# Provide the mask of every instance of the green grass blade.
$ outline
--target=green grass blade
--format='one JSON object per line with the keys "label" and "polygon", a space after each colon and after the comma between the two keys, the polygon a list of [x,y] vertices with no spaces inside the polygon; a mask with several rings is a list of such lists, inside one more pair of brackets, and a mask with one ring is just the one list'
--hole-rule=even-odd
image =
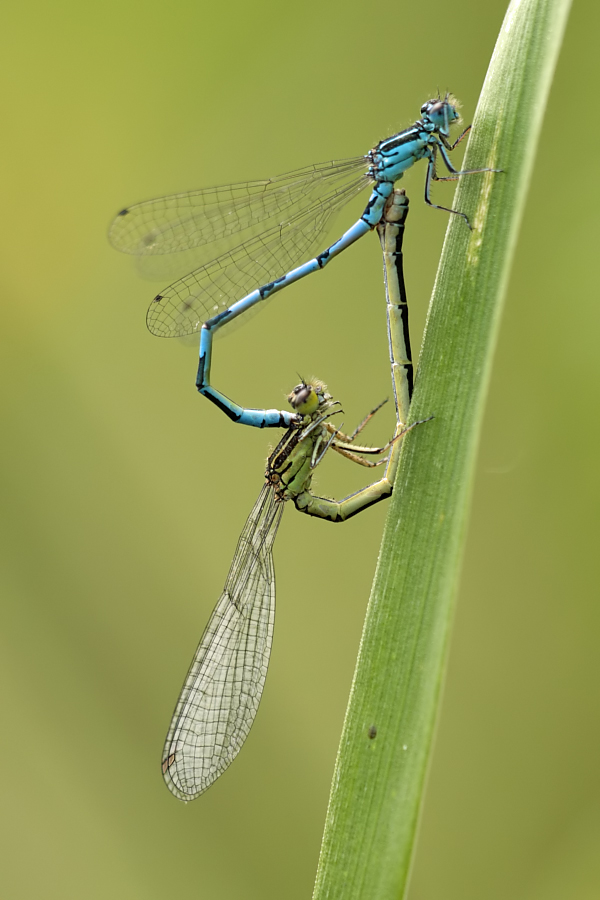
{"label": "green grass blade", "polygon": [[434,413],[436,419],[407,436],[381,549],[335,771],[315,891],[315,900],[399,900],[406,888],[441,691],[478,440],[501,307],[550,86],[569,9],[569,0],[512,0],[503,23],[478,106],[464,167],[499,167],[505,172],[461,179],[454,206],[467,212],[475,228],[470,233],[461,220],[450,221],[431,304],[419,367],[419,378],[411,412],[412,421]]}

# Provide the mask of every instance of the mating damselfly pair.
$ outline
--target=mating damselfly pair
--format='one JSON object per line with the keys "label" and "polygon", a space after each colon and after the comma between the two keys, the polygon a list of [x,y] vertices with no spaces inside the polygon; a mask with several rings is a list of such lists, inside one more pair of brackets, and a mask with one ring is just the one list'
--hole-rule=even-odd
{"label": "mating damselfly pair", "polygon": [[[394,191],[394,184],[418,159],[428,159],[425,202],[442,210],[429,197],[431,180],[451,180],[490,169],[457,171],[447,155],[467,133],[467,128],[452,145],[449,140],[450,126],[459,119],[455,101],[448,96],[426,102],[415,125],[381,142],[364,157],[317,165],[270,180],[192,192],[141,203],[122,211],[111,228],[110,239],[117,249],[142,256],[182,254],[205,245],[224,251],[160,292],[149,307],[147,321],[150,331],[161,336],[180,336],[201,330],[197,388],[236,422],[261,427],[283,427],[289,429],[268,460],[265,484],[242,533],[222,596],[214,611],[197,650],[175,710],[163,757],[163,773],[170,790],[183,801],[193,799],[209,787],[237,755],[255,717],[265,680],[272,638],[275,598],[272,547],[285,500],[291,499],[300,511],[332,521],[342,521],[391,494],[403,435],[418,422],[406,428],[412,380],[406,299],[402,268],[402,239],[408,203],[403,192]],[[350,435],[343,434],[328,420],[340,410],[320,381],[302,383],[289,395],[292,411],[244,409],[209,385],[213,334],[284,287],[325,266],[328,261],[375,227],[383,244],[391,360],[397,419],[396,435],[384,448],[358,446],[353,442],[373,413]],[[316,496],[310,491],[313,472],[329,448],[366,467],[386,463],[385,477],[340,502]],[[363,215],[338,241],[305,264],[293,267],[318,245],[333,214],[368,184],[373,189]],[[435,170],[438,151],[451,174],[441,179]],[[387,452],[388,456],[374,463],[364,456]],[[235,300],[263,279],[264,285]],[[462,217],[469,224],[465,213],[448,210]]]}
{"label": "mating damselfly pair", "polygon": [[[295,419],[267,460],[265,482],[241,534],[222,595],[208,623],[189,670],[170,726],[163,755],[162,770],[167,786],[177,798],[190,801],[207,789],[234,759],[245,740],[256,715],[265,682],[272,643],[275,607],[275,587],[272,548],[286,500],[291,500],[299,511],[334,522],[342,522],[391,495],[403,436],[421,421],[405,427],[412,388],[412,366],[408,327],[408,310],[402,272],[402,243],[408,203],[404,192],[396,191],[389,198],[384,219],[378,227],[384,254],[389,342],[396,409],[396,431],[386,446],[375,448],[356,444],[355,440],[379,407],[373,410],[349,436],[343,433],[328,420],[342,411],[323,383],[315,379],[297,385],[288,397]],[[369,467],[386,464],[384,477],[340,501],[318,496],[310,490],[314,471],[330,448],[351,461]],[[387,456],[375,462],[364,457],[388,452]]]}

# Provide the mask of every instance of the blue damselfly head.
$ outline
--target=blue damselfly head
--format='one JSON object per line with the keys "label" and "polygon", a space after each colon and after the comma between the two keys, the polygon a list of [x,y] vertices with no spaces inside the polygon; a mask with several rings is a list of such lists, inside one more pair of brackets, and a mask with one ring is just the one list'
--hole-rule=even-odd
{"label": "blue damselfly head", "polygon": [[421,110],[422,119],[430,121],[436,132],[448,137],[450,127],[461,120],[459,111],[460,105],[459,101],[450,94],[447,94],[443,99],[437,98],[430,99],[422,105]]}

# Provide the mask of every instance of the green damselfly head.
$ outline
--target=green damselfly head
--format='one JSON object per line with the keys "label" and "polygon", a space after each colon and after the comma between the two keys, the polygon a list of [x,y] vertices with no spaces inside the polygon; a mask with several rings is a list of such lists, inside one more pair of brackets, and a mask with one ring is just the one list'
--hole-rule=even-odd
{"label": "green damselfly head", "polygon": [[434,127],[435,132],[441,134],[445,137],[449,137],[449,129],[454,124],[460,122],[460,115],[459,111],[460,105],[459,101],[450,94],[447,93],[443,99],[439,98],[432,98],[422,105],[421,110],[422,119],[431,123]]}
{"label": "green damselfly head", "polygon": [[307,382],[303,380],[300,384],[295,387],[287,397],[288,401],[295,411],[304,416],[311,415],[318,410],[321,405],[332,399],[330,394],[328,393],[326,384],[318,379],[313,378]]}

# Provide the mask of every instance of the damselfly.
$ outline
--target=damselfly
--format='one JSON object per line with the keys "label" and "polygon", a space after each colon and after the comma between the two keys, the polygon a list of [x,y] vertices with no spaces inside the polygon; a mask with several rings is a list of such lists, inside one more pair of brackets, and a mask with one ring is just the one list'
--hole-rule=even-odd
{"label": "damselfly", "polygon": [[[239,751],[256,716],[265,681],[273,636],[275,593],[272,547],[286,500],[292,500],[299,511],[335,522],[344,521],[391,494],[399,457],[402,436],[419,422],[405,428],[412,385],[407,303],[403,280],[401,248],[408,203],[403,191],[395,191],[389,199],[379,231],[384,254],[389,341],[397,419],[395,436],[385,447],[375,448],[355,445],[354,440],[377,410],[373,410],[351,435],[345,435],[328,420],[340,410],[323,383],[316,380],[301,383],[289,395],[294,421],[268,459],[264,486],[241,534],[225,587],[194,656],[173,717],[164,748],[162,770],[167,786],[178,799],[190,801],[206,790],[231,763]],[[329,448],[355,462],[370,467],[387,463],[383,478],[338,502],[311,493],[312,474]],[[364,457],[390,450],[388,457],[374,462]]]}
{"label": "damselfly", "polygon": [[[198,331],[204,323],[211,333],[283,288],[310,273],[323,268],[335,256],[378,224],[395,182],[418,160],[426,159],[425,203],[460,216],[469,224],[466,214],[433,203],[430,198],[431,180],[455,180],[461,175],[499,170],[482,168],[462,171],[454,169],[448,155],[470,130],[466,128],[453,144],[449,142],[450,127],[459,121],[458,102],[449,95],[424,102],[419,119],[410,127],[378,143],[366,156],[317,164],[275,178],[183,193],[143,202],[122,210],[111,227],[109,237],[115,249],[144,258],[175,254],[183,267],[190,269],[192,253],[196,268],[161,291],[153,300],[147,312],[148,330],[161,337],[183,336]],[[361,217],[337,242],[303,265],[297,265],[318,248],[333,214],[369,185],[372,193]],[[440,177],[435,169],[438,151],[451,175]]]}

